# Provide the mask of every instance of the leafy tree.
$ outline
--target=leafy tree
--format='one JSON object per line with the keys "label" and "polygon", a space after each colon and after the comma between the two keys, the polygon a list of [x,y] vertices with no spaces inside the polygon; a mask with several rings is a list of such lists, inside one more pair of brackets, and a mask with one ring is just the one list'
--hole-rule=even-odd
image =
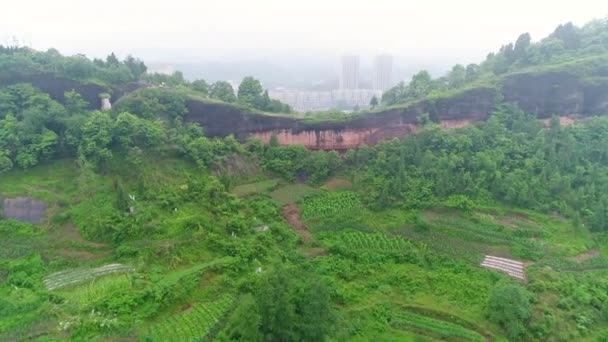
{"label": "leafy tree", "polygon": [[78,153],[97,166],[102,162],[111,158],[112,153],[108,145],[112,142],[113,136],[113,124],[109,114],[102,112],[93,112],[85,123],[82,129],[82,140],[79,146]]}
{"label": "leafy tree", "polygon": [[526,57],[526,53],[530,45],[531,39],[531,38],[530,34],[526,32],[526,33],[521,34],[517,39],[514,46],[513,53],[516,60],[524,60]]}
{"label": "leafy tree", "polygon": [[209,92],[210,97],[218,99],[225,102],[231,103],[236,101],[236,97],[233,89],[229,82],[222,81],[218,81],[211,85]]}
{"label": "leafy tree", "polygon": [[376,107],[377,105],[378,107],[378,100],[376,96],[374,95],[371,99],[369,104],[372,109]]}
{"label": "leafy tree", "polygon": [[476,64],[470,64],[466,66],[465,75],[465,82],[471,82],[478,78],[480,71],[480,67]]}
{"label": "leafy tree", "polygon": [[454,88],[461,87],[466,81],[466,71],[465,67],[459,64],[458,64],[454,66],[453,67],[448,76],[448,83],[449,87]]}
{"label": "leafy tree", "polygon": [[120,62],[114,53],[112,52],[111,54],[107,56],[106,61],[106,66],[112,67],[115,66],[119,66],[120,64]]}
{"label": "leafy tree", "polygon": [[329,334],[334,322],[334,318],[332,310],[329,291],[326,285],[321,281],[313,279],[310,281],[308,287],[304,288],[303,293],[298,299],[296,305],[296,311],[299,316],[296,325],[296,329],[299,341],[308,341],[313,342],[326,340],[324,339]]}
{"label": "leafy tree", "polygon": [[289,341],[294,340],[296,319],[295,314],[295,307],[292,301],[292,295],[290,290],[292,285],[292,277],[284,268],[280,267],[269,273],[264,280],[258,297],[259,311],[262,318],[261,330],[266,341]]}
{"label": "leafy tree", "polygon": [[89,107],[89,103],[82,99],[82,97],[79,93],[74,90],[64,93],[65,107],[69,114],[72,115],[82,114],[86,112],[87,108]]}
{"label": "leafy tree", "polygon": [[0,150],[0,173],[7,171],[13,168],[13,164],[10,158],[9,159],[8,151],[2,150]]}
{"label": "leafy tree", "polygon": [[581,41],[577,28],[570,22],[564,24],[560,24],[555,30],[549,37],[561,40],[563,42],[565,49],[571,50],[572,49],[576,49],[580,47]]}
{"label": "leafy tree", "polygon": [[127,112],[123,112],[117,116],[113,128],[113,133],[114,139],[118,141],[121,146],[126,149],[133,146],[142,147],[154,147],[160,145],[163,140],[164,132],[161,125],[156,122],[141,119],[134,115]]}
{"label": "leafy tree", "polygon": [[264,105],[263,96],[264,91],[259,81],[250,76],[243,79],[239,86],[238,91],[238,100],[242,103],[254,108],[263,109]]}
{"label": "leafy tree", "polygon": [[408,89],[407,94],[413,99],[420,98],[427,95],[432,89],[432,80],[430,75],[427,70],[423,70],[414,75],[408,85]]}
{"label": "leafy tree", "polygon": [[85,79],[93,76],[96,70],[94,66],[86,57],[82,56],[66,57],[62,67],[64,73],[69,77],[79,79]]}
{"label": "leafy tree", "polygon": [[218,341],[246,341],[259,342],[263,341],[262,335],[260,330],[261,326],[261,318],[258,306],[255,299],[250,293],[241,298],[239,305],[229,318],[226,329],[218,336]]}
{"label": "leafy tree", "polygon": [[144,62],[130,55],[125,59],[124,63],[131,73],[135,79],[139,79],[147,70],[147,67]]}
{"label": "leafy tree", "polygon": [[491,292],[487,307],[487,314],[489,319],[493,322],[501,326],[506,332],[509,339],[514,341],[521,340],[524,335],[526,330],[525,326],[531,314],[530,299],[530,294],[522,286],[513,284],[501,283],[494,288]]}
{"label": "leafy tree", "polygon": [[209,87],[208,83],[204,80],[203,79],[200,79],[193,81],[190,85],[192,89],[201,93],[205,95],[208,95],[209,93]]}
{"label": "leafy tree", "polygon": [[404,100],[406,96],[406,92],[407,88],[403,81],[399,83],[399,84],[383,93],[381,100],[382,104],[388,106],[396,104]]}

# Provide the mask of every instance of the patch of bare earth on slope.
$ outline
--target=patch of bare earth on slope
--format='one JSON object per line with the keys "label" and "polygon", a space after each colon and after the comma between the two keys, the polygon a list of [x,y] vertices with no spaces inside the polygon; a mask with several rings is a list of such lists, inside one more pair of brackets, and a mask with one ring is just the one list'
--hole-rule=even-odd
{"label": "patch of bare earth on slope", "polygon": [[85,240],[81,235],[77,228],[72,223],[67,223],[50,231],[50,239],[55,247],[53,253],[60,257],[68,259],[91,260],[102,258],[108,256],[110,252],[105,244]]}
{"label": "patch of bare earth on slope", "polygon": [[308,242],[312,239],[310,233],[304,224],[300,221],[300,212],[298,208],[295,204],[288,204],[282,208],[282,213],[284,217],[289,224],[301,237],[304,242]]}
{"label": "patch of bare earth on slope", "polygon": [[314,258],[320,256],[327,255],[327,249],[320,247],[314,247],[307,244],[313,240],[311,234],[300,218],[300,211],[298,207],[294,204],[287,204],[282,209],[282,213],[284,217],[288,223],[294,230],[297,234],[301,236],[302,240],[306,245],[302,248],[305,254],[310,258]]}
{"label": "patch of bare earth on slope", "polygon": [[594,259],[600,256],[600,251],[596,249],[592,249],[588,251],[580,254],[571,258],[575,261],[578,263],[582,263],[588,260]]}

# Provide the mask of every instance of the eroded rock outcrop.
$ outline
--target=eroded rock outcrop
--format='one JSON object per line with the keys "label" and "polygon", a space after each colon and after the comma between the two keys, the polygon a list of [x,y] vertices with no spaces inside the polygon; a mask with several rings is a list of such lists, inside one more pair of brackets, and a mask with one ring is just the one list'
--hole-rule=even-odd
{"label": "eroded rock outcrop", "polygon": [[462,127],[474,121],[484,120],[494,105],[495,90],[491,88],[478,88],[463,92],[457,97],[423,101],[401,108],[395,108],[370,114],[342,122],[310,122],[303,119],[275,116],[258,115],[241,108],[224,104],[189,101],[187,105],[189,113],[185,118],[185,122],[197,122],[203,126],[207,135],[214,136],[223,136],[231,134],[242,140],[250,136],[259,138],[267,144],[275,133],[281,145],[299,144],[312,149],[345,149],[354,148],[363,144],[372,145],[384,140],[403,137],[416,131],[416,120],[422,113],[428,113],[433,120],[440,122],[443,127],[448,128]]}
{"label": "eroded rock outcrop", "polygon": [[364,144],[372,145],[382,140],[403,137],[416,131],[416,119],[420,114],[429,113],[431,119],[446,128],[462,127],[476,121],[485,120],[494,108],[497,95],[501,95],[505,102],[516,103],[523,111],[537,114],[539,118],[545,119],[555,115],[567,117],[583,117],[589,115],[608,114],[608,75],[600,75],[592,80],[566,72],[546,72],[542,73],[519,73],[504,76],[497,87],[480,87],[462,91],[443,98],[429,99],[398,108],[391,108],[341,122],[310,122],[304,119],[254,114],[246,109],[224,104],[213,104],[194,101],[188,102],[188,114],[184,121],[201,123],[207,134],[213,136],[224,136],[232,133],[239,139],[243,140],[250,136],[256,136],[266,143],[274,133],[281,145],[300,144],[313,149],[348,149]]}

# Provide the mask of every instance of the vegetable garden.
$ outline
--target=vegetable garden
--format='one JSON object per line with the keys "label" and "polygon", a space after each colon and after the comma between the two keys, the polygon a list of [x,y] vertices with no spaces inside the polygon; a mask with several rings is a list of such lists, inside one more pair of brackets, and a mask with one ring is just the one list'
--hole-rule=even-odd
{"label": "vegetable garden", "polygon": [[210,334],[234,302],[234,298],[229,295],[225,295],[216,301],[208,303],[199,303],[192,306],[191,310],[183,314],[171,316],[166,320],[151,327],[145,341],[202,341]]}
{"label": "vegetable garden", "polygon": [[328,243],[335,245],[341,245],[351,249],[377,251],[400,251],[411,250],[417,248],[409,241],[399,237],[390,237],[384,234],[376,233],[350,232],[346,232],[341,234],[333,234],[333,237],[328,235]]}
{"label": "vegetable garden", "polygon": [[439,337],[439,338],[452,341],[477,341],[482,342],[485,340],[483,336],[476,332],[465,328],[459,325],[452,323],[416,314],[408,312],[400,312],[394,315],[391,324],[397,327],[401,327],[410,328],[421,333]]}
{"label": "vegetable garden", "polygon": [[103,276],[111,274],[134,272],[134,267],[116,263],[114,264],[110,264],[96,268],[80,268],[53,273],[44,278],[43,283],[48,290],[53,290],[90,281]]}
{"label": "vegetable garden", "polygon": [[308,197],[302,200],[303,212],[303,219],[310,219],[347,211],[363,207],[362,206],[359,197],[356,193],[348,191],[342,192],[330,192]]}

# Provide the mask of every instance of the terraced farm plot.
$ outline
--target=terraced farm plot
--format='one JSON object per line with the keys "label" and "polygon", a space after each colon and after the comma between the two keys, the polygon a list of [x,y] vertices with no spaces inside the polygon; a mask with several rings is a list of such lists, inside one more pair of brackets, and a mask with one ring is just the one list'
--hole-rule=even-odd
{"label": "terraced farm plot", "polygon": [[314,194],[320,192],[320,190],[314,188],[304,184],[293,184],[289,185],[283,186],[271,192],[271,197],[281,205],[283,205],[295,203],[302,198],[308,195]]}
{"label": "terraced farm plot", "polygon": [[106,275],[113,274],[134,272],[134,267],[117,263],[106,265],[96,268],[80,268],[53,273],[44,278],[43,283],[48,290],[53,290],[87,282]]}
{"label": "terraced farm plot", "polygon": [[410,225],[403,228],[398,232],[411,240],[423,242],[436,251],[466,260],[474,264],[479,264],[486,254],[514,257],[532,260],[537,259],[550,252],[532,237],[541,236],[545,233],[524,229],[512,229],[492,221],[480,219],[476,216],[471,217],[461,216],[455,213],[428,211],[423,214],[424,225],[421,229],[418,225]]}
{"label": "terraced farm plot", "polygon": [[71,302],[76,304],[82,310],[88,309],[95,306],[99,302],[117,295],[118,294],[130,291],[133,287],[133,282],[131,277],[127,274],[114,274],[95,279],[89,283],[71,287],[57,292],[61,296],[65,297]]}
{"label": "terraced farm plot", "polygon": [[278,179],[272,179],[268,180],[263,181],[236,186],[232,189],[232,193],[233,193],[240,197],[244,197],[255,194],[262,193],[276,187],[278,183]]}
{"label": "terraced farm plot", "polygon": [[472,341],[481,342],[485,341],[484,337],[477,332],[463,327],[457,324],[409,312],[400,312],[395,315],[391,321],[391,325],[398,327],[402,327],[407,329],[411,329],[415,332],[450,341]]}
{"label": "terraced farm plot", "polygon": [[302,215],[304,219],[310,219],[357,209],[362,207],[359,197],[356,193],[348,191],[342,192],[330,192],[321,194],[307,198],[302,201],[303,211]]}
{"label": "terraced farm plot", "polygon": [[405,239],[397,237],[390,237],[386,235],[377,233],[349,232],[339,234],[327,235],[329,244],[339,244],[351,249],[377,251],[402,251],[415,249],[415,247],[411,242]]}
{"label": "terraced farm plot", "polygon": [[206,339],[215,327],[225,315],[234,302],[234,298],[229,295],[225,295],[216,301],[207,303],[198,303],[192,306],[188,312],[170,317],[162,322],[154,325],[150,328],[146,336],[145,341],[157,341],[161,342],[170,341],[202,341]]}
{"label": "terraced farm plot", "polygon": [[169,287],[173,286],[178,283],[184,278],[190,276],[198,274],[203,271],[212,267],[224,265],[232,260],[231,256],[219,259],[213,260],[209,262],[195,265],[188,268],[173,272],[169,274],[161,280],[158,284],[163,287]]}

